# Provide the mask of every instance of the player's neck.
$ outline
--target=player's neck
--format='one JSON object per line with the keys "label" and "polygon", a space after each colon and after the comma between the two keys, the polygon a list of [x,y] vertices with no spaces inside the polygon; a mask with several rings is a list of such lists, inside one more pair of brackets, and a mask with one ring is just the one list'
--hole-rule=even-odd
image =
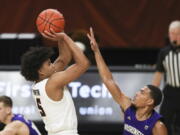
{"label": "player's neck", "polygon": [[151,115],[152,113],[152,108],[138,108],[136,111],[136,119],[141,121],[144,120],[148,119]]}
{"label": "player's neck", "polygon": [[11,114],[9,114],[6,118],[3,123],[5,124],[9,124],[10,123],[13,116],[12,112]]}
{"label": "player's neck", "polygon": [[34,82],[37,83],[49,77],[39,77],[41,78]]}

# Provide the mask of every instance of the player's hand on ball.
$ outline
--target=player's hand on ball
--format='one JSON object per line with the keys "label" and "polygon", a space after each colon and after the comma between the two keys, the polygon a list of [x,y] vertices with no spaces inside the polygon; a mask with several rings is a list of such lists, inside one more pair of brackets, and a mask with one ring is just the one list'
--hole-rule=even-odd
{"label": "player's hand on ball", "polygon": [[63,41],[65,36],[67,35],[63,32],[56,33],[53,29],[49,29],[52,31],[48,32],[50,31],[45,31],[41,33],[44,37],[53,41]]}

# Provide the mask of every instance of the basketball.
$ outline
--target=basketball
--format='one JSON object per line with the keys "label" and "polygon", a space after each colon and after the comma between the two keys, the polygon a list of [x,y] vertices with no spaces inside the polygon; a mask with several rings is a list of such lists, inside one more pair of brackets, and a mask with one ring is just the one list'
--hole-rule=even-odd
{"label": "basketball", "polygon": [[65,25],[65,21],[62,12],[61,14],[58,10],[54,9],[45,9],[47,10],[43,10],[38,16],[36,20],[36,24],[37,28],[40,33],[45,31],[45,30],[49,32],[50,32],[50,29],[52,29],[56,32],[62,32],[64,29]]}

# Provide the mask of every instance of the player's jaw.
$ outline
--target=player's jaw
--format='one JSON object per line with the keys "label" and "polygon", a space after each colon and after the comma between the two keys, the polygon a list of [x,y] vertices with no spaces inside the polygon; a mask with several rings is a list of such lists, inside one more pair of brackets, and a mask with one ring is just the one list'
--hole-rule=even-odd
{"label": "player's jaw", "polygon": [[3,103],[0,103],[0,122],[4,123],[4,122],[9,114],[9,112],[8,108],[3,105]]}
{"label": "player's jaw", "polygon": [[52,75],[55,71],[55,67],[53,63],[51,63],[50,59],[49,59],[45,61],[42,65],[39,71],[39,73],[45,77],[46,78]]}
{"label": "player's jaw", "polygon": [[137,107],[145,107],[146,105],[147,100],[148,100],[146,96],[143,94],[142,95],[142,90],[141,90],[137,92],[132,101],[132,104]]}

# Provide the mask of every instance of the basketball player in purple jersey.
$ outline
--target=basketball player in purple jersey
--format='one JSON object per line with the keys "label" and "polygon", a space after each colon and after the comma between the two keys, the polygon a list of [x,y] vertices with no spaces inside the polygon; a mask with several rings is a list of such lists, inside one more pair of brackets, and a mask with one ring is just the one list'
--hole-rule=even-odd
{"label": "basketball player in purple jersey", "polygon": [[145,86],[138,91],[135,96],[133,100],[132,100],[123,94],[121,90],[117,85],[113,79],[113,77],[101,54],[96,41],[94,37],[94,34],[92,28],[90,28],[90,33],[88,34],[87,35],[90,40],[92,50],[93,50],[95,57],[98,69],[103,82],[106,86],[116,102],[120,105],[121,108],[124,113],[124,128],[123,135],[167,135],[167,130],[165,126],[161,120],[162,116],[155,111],[154,107],[160,104],[162,98],[162,94],[159,88],[156,87],[152,85],[149,85]]}
{"label": "basketball player in purple jersey", "polygon": [[13,114],[12,112],[12,108],[13,104],[11,98],[7,96],[0,96],[0,122],[1,122],[7,125],[5,127],[1,132],[0,130],[0,135],[41,135],[37,128],[32,121],[26,119],[23,115],[19,114]]}

